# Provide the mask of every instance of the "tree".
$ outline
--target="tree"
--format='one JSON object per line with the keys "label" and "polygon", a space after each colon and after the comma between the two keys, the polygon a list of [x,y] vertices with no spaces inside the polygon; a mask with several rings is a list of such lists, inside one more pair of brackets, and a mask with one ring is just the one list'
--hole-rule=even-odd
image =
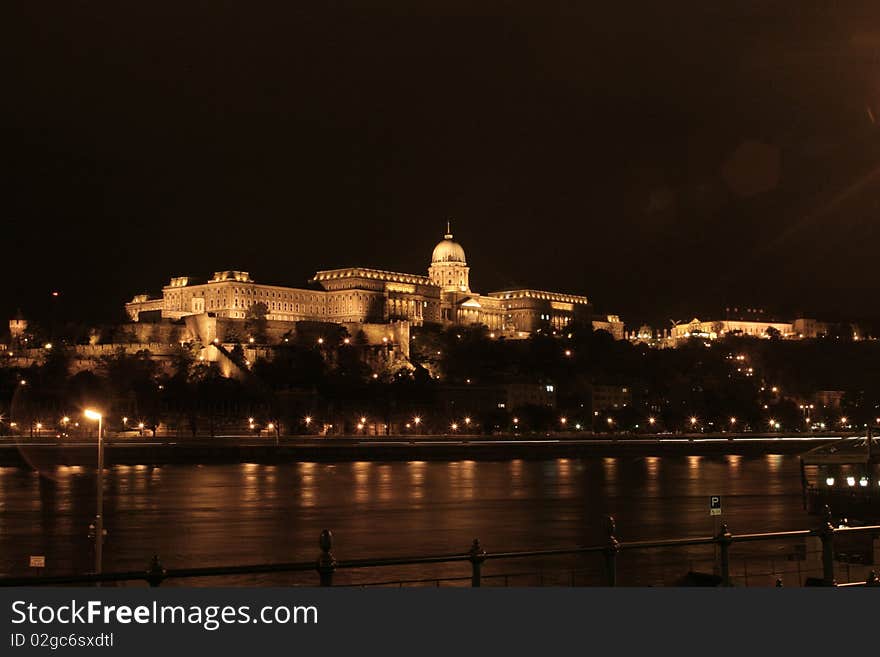
{"label": "tree", "polygon": [[267,322],[268,306],[263,302],[258,302],[253,304],[247,309],[245,319],[245,328],[250,334],[254,339],[256,343],[267,343]]}

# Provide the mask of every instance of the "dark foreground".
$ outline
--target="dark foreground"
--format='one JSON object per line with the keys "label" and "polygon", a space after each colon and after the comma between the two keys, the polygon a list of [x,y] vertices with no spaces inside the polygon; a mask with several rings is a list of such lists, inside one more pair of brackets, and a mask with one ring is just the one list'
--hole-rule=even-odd
{"label": "dark foreground", "polygon": [[[104,571],[146,570],[154,553],[167,569],[303,561],[313,562],[320,555],[318,537],[325,527],[334,531],[334,556],[341,561],[467,552],[476,537],[489,553],[602,544],[606,539],[605,514],[616,517],[618,538],[623,542],[711,535],[719,528],[709,513],[709,496],[719,495],[731,533],[807,529],[818,523],[803,511],[798,457],[792,454],[670,454],[659,456],[634,453],[618,455],[534,460],[514,458],[492,461],[474,459],[389,461],[168,464],[107,465],[104,504],[108,533],[104,551]],[[46,576],[90,572],[94,560],[88,526],[95,514],[95,477],[92,468],[54,464],[35,470],[23,467],[0,467],[0,572],[10,575],[41,574]],[[526,559],[493,559],[484,565],[485,585],[600,584],[604,581],[602,555],[550,555]],[[618,559],[619,584],[659,585],[675,583],[689,571],[711,572],[716,561],[712,545],[625,551]],[[791,541],[735,545],[731,551],[731,571],[736,584],[772,585],[780,575],[789,587],[805,580],[817,563],[801,556]],[[334,584],[412,581],[429,585],[468,584],[471,564],[459,562],[340,571]],[[304,573],[237,575],[207,579],[175,579],[167,585],[256,585],[317,584],[315,571]],[[31,555],[46,556],[46,567],[38,571],[27,566]],[[841,582],[850,579],[841,569]]]}

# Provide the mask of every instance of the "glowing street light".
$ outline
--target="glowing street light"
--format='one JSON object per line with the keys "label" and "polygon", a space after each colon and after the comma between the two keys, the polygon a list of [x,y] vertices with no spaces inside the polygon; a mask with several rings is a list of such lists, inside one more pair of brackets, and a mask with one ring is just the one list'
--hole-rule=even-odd
{"label": "glowing street light", "polygon": [[564,426],[567,424],[567,418],[563,416],[563,417],[560,418],[560,424]]}
{"label": "glowing street light", "polygon": [[698,418],[694,416],[691,416],[689,421],[692,427],[696,425],[698,422]]}
{"label": "glowing street light", "polygon": [[652,416],[648,418],[648,420],[649,424],[653,426],[656,422],[656,418]]}
{"label": "glowing street light", "polygon": [[458,429],[458,424],[454,422],[450,425],[450,427],[452,430],[453,431],[457,431]]}
{"label": "glowing street light", "polygon": [[465,417],[464,419],[465,425],[470,426],[471,422],[471,418],[469,417]]}
{"label": "glowing street light", "polygon": [[98,422],[98,431],[97,438],[98,452],[97,475],[97,504],[95,528],[95,572],[99,575],[102,571],[102,555],[104,535],[103,518],[103,468],[104,460],[103,437],[103,419],[102,415],[99,411],[88,408],[84,410],[84,415],[87,419]]}

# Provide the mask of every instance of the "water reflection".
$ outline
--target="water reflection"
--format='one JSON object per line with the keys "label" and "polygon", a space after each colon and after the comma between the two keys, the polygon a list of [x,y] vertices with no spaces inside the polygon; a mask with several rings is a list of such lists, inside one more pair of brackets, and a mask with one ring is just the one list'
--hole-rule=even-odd
{"label": "water reflection", "polygon": [[[801,509],[799,465],[796,456],[758,456],[608,458],[483,462],[477,461],[321,464],[311,463],[282,464],[186,465],[111,467],[105,473],[105,517],[110,536],[105,555],[106,570],[143,569],[154,552],[170,567],[315,559],[317,534],[326,526],[334,531],[339,552],[350,557],[464,550],[477,535],[488,549],[510,549],[604,541],[603,513],[615,514],[619,536],[628,540],[707,533],[709,495],[724,494],[725,519],[734,532],[803,528],[811,525]],[[28,554],[46,554],[50,572],[86,571],[91,565],[91,545],[86,532],[96,508],[94,471],[62,465],[49,479],[17,468],[0,468],[0,572],[24,573]]]}

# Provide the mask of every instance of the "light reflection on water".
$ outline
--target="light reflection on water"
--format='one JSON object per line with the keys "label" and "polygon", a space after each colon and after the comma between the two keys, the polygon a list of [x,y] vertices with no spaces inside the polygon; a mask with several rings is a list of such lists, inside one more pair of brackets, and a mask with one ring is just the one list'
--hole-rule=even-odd
{"label": "light reflection on water", "polygon": [[[714,528],[707,506],[710,495],[723,495],[726,522],[735,533],[804,528],[814,524],[802,511],[798,457],[774,455],[752,457],[727,455],[715,457],[630,457],[536,461],[374,462],[206,465],[112,466],[105,473],[105,522],[110,533],[105,550],[105,570],[143,569],[154,552],[170,567],[315,559],[319,532],[329,527],[335,534],[334,553],[343,558],[465,551],[476,536],[488,550],[521,549],[602,542],[604,513],[614,514],[621,540],[705,535]],[[28,555],[44,553],[51,573],[88,571],[93,557],[86,530],[95,510],[95,480],[89,469],[61,465],[50,480],[17,468],[0,468],[0,572],[26,574]]]}

